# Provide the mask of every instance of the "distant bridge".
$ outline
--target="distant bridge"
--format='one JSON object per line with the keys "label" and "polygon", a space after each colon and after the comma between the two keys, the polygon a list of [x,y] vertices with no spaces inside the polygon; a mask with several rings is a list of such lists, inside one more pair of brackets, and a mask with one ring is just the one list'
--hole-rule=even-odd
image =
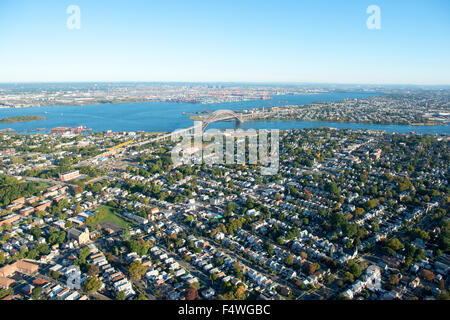
{"label": "distant bridge", "polygon": [[[116,153],[124,149],[125,148],[129,148],[137,146],[141,146],[149,143],[158,142],[165,140],[169,140],[174,137],[185,135],[190,135],[195,133],[196,127],[192,126],[187,128],[177,130],[173,132],[161,134],[155,137],[142,141],[136,142],[132,140],[120,144],[114,147],[110,148],[105,152],[85,160],[75,165],[77,167],[88,165],[91,161],[99,159],[103,157],[107,157]],[[235,119],[238,123],[242,123],[246,121],[244,120],[253,116],[241,114],[230,110],[218,110],[209,114],[199,117],[197,121],[202,121],[202,132],[204,132],[207,126],[212,123],[215,122],[230,120]]]}
{"label": "distant bridge", "polygon": [[[202,122],[202,132],[204,132],[207,126],[212,123],[215,122],[230,120],[235,119],[239,123],[244,123],[246,118],[253,117],[250,115],[245,115],[236,113],[230,110],[219,110],[204,116],[200,117],[196,120]],[[173,132],[161,134],[151,139],[131,144],[127,147],[140,146],[148,143],[157,142],[170,139],[174,137],[185,135],[191,135],[195,133],[196,127],[192,126],[187,128],[177,130]]]}
{"label": "distant bridge", "polygon": [[238,123],[243,123],[245,120],[243,115],[235,113],[234,111],[228,110],[218,110],[201,118],[202,124],[202,131],[204,131],[208,125],[214,122],[224,121],[229,120],[235,119]]}

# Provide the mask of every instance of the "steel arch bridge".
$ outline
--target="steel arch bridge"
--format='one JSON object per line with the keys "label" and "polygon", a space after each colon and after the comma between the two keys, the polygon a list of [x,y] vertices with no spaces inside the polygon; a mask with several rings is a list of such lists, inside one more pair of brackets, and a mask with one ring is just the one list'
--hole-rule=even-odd
{"label": "steel arch bridge", "polygon": [[242,123],[244,122],[244,118],[240,115],[230,110],[218,110],[206,116],[202,119],[202,131],[204,131],[208,125],[214,122],[222,121],[226,120],[235,119],[238,123]]}

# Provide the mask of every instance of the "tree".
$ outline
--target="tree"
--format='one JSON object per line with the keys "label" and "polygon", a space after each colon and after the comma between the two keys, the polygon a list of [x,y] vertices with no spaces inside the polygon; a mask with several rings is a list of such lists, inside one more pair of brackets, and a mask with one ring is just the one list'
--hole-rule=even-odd
{"label": "tree", "polygon": [[336,212],[332,214],[331,217],[330,221],[331,225],[335,226],[335,228],[339,228],[344,225],[347,221],[346,217],[341,213],[337,212]]}
{"label": "tree", "polygon": [[41,255],[48,255],[50,252],[50,247],[45,243],[39,243],[41,244],[37,244],[35,248],[39,253]]}
{"label": "tree", "polygon": [[132,252],[136,252],[137,254],[141,256],[146,255],[149,249],[151,248],[152,244],[151,242],[142,240],[130,240],[128,243],[129,250]]}
{"label": "tree", "polygon": [[429,234],[425,231],[418,228],[416,228],[412,230],[411,233],[410,233],[413,238],[419,238],[426,241],[430,239],[430,238]]}
{"label": "tree", "polygon": [[435,278],[435,277],[434,273],[430,271],[425,269],[424,271],[423,269],[422,276],[425,280],[429,282],[433,282]]}
{"label": "tree", "polygon": [[122,234],[122,238],[124,241],[128,241],[130,238],[130,233],[128,229],[126,227],[124,230],[123,228]]}
{"label": "tree", "polygon": [[232,202],[228,203],[230,204],[227,204],[224,210],[224,216],[228,217],[229,215],[230,217],[233,212],[237,207],[236,203]]}
{"label": "tree", "polygon": [[38,250],[34,249],[30,249],[32,250],[29,250],[26,256],[27,259],[31,259],[33,260],[37,258],[35,257],[37,257],[39,253]]}
{"label": "tree", "polygon": [[349,283],[353,283],[354,282],[354,278],[353,274],[349,272],[345,272],[344,277],[343,275],[343,280]]}
{"label": "tree", "polygon": [[218,278],[218,274],[219,273],[215,272],[211,274],[210,275],[210,280],[213,282],[217,280]]}
{"label": "tree", "polygon": [[445,220],[444,219],[441,223],[442,227],[442,230],[439,236],[438,240],[440,249],[445,252],[449,250],[450,250],[450,222]]}
{"label": "tree", "polygon": [[363,208],[359,207],[357,207],[355,213],[355,214],[357,217],[362,215],[365,212]]}
{"label": "tree", "polygon": [[350,266],[349,270],[355,278],[359,278],[361,276],[362,272],[361,268],[358,264],[354,263]]}
{"label": "tree", "polygon": [[412,183],[411,182],[408,178],[404,177],[401,177],[397,178],[397,180],[398,186],[397,184],[398,189],[398,192],[402,192],[408,190],[412,187]]}
{"label": "tree", "polygon": [[243,277],[242,267],[239,262],[235,262],[233,268],[233,272],[236,277],[240,279]]}
{"label": "tree", "polygon": [[294,262],[294,258],[292,254],[288,254],[285,259],[285,264],[289,266],[292,266]]}
{"label": "tree", "polygon": [[336,183],[334,182],[329,182],[331,183],[327,183],[325,187],[325,190],[336,196],[339,196],[340,192],[340,191]]}
{"label": "tree", "polygon": [[277,238],[277,243],[280,245],[284,245],[285,241],[283,237],[282,238],[281,236]]}
{"label": "tree", "polygon": [[83,284],[83,290],[91,294],[100,290],[102,286],[102,282],[101,281],[98,277],[94,276],[90,276]]}
{"label": "tree", "polygon": [[196,288],[190,287],[192,288],[189,288],[186,292],[185,296],[186,300],[196,300],[198,297],[198,292]]}
{"label": "tree", "polygon": [[349,300],[351,299],[347,296],[341,293],[339,294],[337,299],[340,300]]}
{"label": "tree", "polygon": [[374,232],[375,232],[380,230],[380,226],[379,226],[378,222],[374,221],[371,223],[371,227]]}
{"label": "tree", "polygon": [[246,293],[245,295],[246,290],[245,285],[243,283],[239,283],[237,286],[236,290],[234,294],[235,298],[239,300],[244,300],[246,297]]}
{"label": "tree", "polygon": [[13,295],[14,293],[14,289],[12,288],[8,288],[10,289],[0,289],[0,299],[1,299],[9,295]]}
{"label": "tree", "polygon": [[137,300],[147,300],[147,298],[143,292],[140,292],[137,298]]}
{"label": "tree", "polygon": [[200,285],[198,281],[195,281],[189,284],[189,288],[194,288],[198,291],[200,289]]}
{"label": "tree", "polygon": [[34,226],[30,231],[34,238],[34,239],[38,239],[41,235],[42,233],[41,229],[37,226]]}
{"label": "tree", "polygon": [[123,291],[119,291],[116,296],[116,300],[125,300],[126,298],[125,292]]}
{"label": "tree", "polygon": [[39,212],[38,210],[35,214],[36,217],[41,218],[45,216],[46,214],[46,212],[41,210]]}
{"label": "tree", "polygon": [[99,267],[95,265],[91,264],[89,266],[88,273],[90,276],[94,276],[98,274],[100,271]]}
{"label": "tree", "polygon": [[91,251],[89,247],[83,247],[80,251],[78,257],[78,258],[82,264],[85,264],[86,262],[86,260],[89,255]]}
{"label": "tree", "polygon": [[49,273],[50,277],[56,280],[59,279],[60,275],[58,271],[51,270]]}
{"label": "tree", "polygon": [[389,240],[387,246],[392,249],[392,250],[397,251],[404,248],[404,246],[400,241],[400,240],[396,238],[392,238],[394,239]]}
{"label": "tree", "polygon": [[51,232],[51,233],[48,240],[50,244],[63,244],[65,240],[66,236],[66,232],[64,231],[53,231],[55,232]]}
{"label": "tree", "polygon": [[371,210],[377,206],[378,206],[379,202],[377,199],[372,199],[368,200],[368,201],[364,203],[364,206],[367,211]]}
{"label": "tree", "polygon": [[146,268],[141,262],[137,261],[133,261],[129,266],[128,271],[129,275],[133,278],[139,280],[143,277],[142,276],[146,273]]}
{"label": "tree", "polygon": [[31,298],[34,300],[39,300],[41,297],[43,290],[41,287],[36,287],[32,289]]}
{"label": "tree", "polygon": [[215,263],[214,261],[215,266],[219,266],[223,265],[224,261],[222,257],[218,257],[215,261]]}
{"label": "tree", "polygon": [[446,290],[442,290],[441,293],[438,294],[437,299],[440,300],[450,300],[450,295],[448,291]]}
{"label": "tree", "polygon": [[395,286],[393,285],[397,285],[399,282],[399,278],[397,274],[393,274],[389,279],[389,284]]}
{"label": "tree", "polygon": [[316,265],[313,263],[308,263],[307,266],[307,270],[308,274],[312,275],[313,274],[316,272]]}
{"label": "tree", "polygon": [[358,230],[356,225],[351,223],[346,223],[348,224],[344,224],[342,231],[343,231],[344,235],[350,238],[352,238],[356,235]]}

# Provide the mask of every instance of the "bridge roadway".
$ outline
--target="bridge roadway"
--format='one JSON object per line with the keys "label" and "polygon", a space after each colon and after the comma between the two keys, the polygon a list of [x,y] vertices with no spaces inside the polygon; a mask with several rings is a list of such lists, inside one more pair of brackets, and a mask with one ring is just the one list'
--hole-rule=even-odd
{"label": "bridge roadway", "polygon": [[[236,113],[230,110],[219,110],[217,111],[202,117],[198,120],[202,122],[202,133],[210,123],[228,120],[235,119],[239,122],[243,122],[247,119],[254,118],[253,114],[247,115],[240,113]],[[193,134],[196,126],[192,126],[187,128],[177,130],[171,133],[163,134],[154,138],[141,142],[137,142],[129,145],[126,147],[140,146],[149,143],[161,141],[169,139],[174,135],[178,135]]]}
{"label": "bridge roadway", "polygon": [[131,143],[125,146],[117,148],[107,151],[95,156],[77,163],[74,167],[81,167],[87,165],[91,162],[100,158],[107,157],[120,151],[121,150],[137,146],[141,146],[150,143],[171,139],[172,135],[176,135],[193,134],[195,127],[194,126],[183,129],[181,129],[171,133],[165,133],[149,139],[142,141]]}

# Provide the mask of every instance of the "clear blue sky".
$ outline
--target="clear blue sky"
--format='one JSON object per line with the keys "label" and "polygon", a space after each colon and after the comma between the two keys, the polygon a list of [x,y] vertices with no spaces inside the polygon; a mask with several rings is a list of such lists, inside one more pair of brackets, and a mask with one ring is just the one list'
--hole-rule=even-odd
{"label": "clear blue sky", "polygon": [[[329,0],[292,1],[278,0],[129,0],[125,1],[105,0],[0,0],[0,82],[103,81],[194,81],[302,82],[404,84],[450,84],[450,1],[446,0],[347,0],[343,1]],[[66,27],[67,7],[73,3],[81,8],[81,30],[70,30]],[[381,30],[370,30],[366,28],[367,7],[373,4],[381,8]]]}

